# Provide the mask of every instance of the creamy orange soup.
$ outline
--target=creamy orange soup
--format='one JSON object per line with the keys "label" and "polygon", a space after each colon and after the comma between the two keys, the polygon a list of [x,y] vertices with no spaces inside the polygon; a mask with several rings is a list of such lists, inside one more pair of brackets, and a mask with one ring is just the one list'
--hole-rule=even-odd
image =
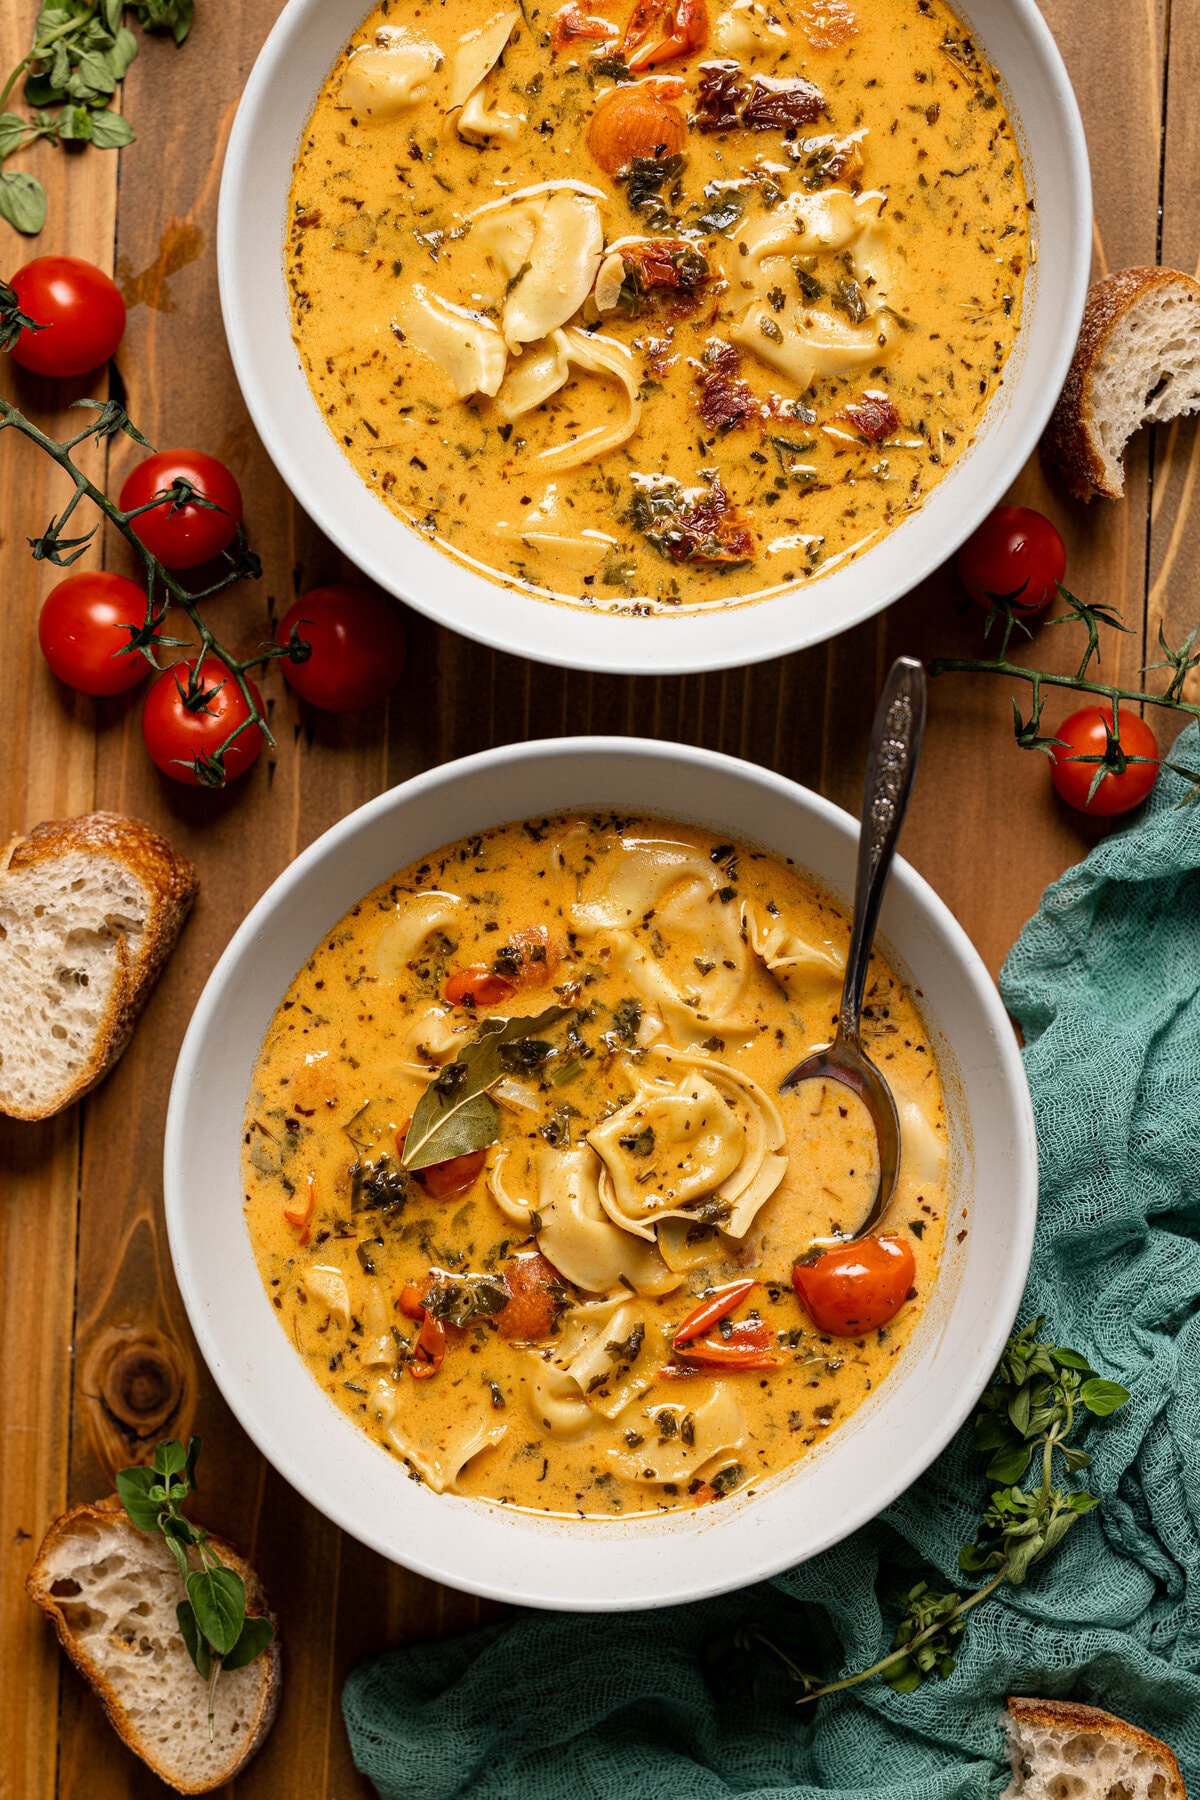
{"label": "creamy orange soup", "polygon": [[876,1148],[869,1124],[845,1089],[815,1082],[781,1095],[782,1076],[832,1032],[848,935],[847,919],[797,868],[693,828],[647,818],[526,820],[450,846],[374,889],[326,936],[288,990],[262,1047],[247,1106],[244,1161],[247,1224],[268,1297],[315,1380],[378,1443],[431,1488],[546,1512],[608,1518],[711,1502],[791,1465],[846,1420],[901,1357],[937,1271],[946,1203],[944,1112],[935,1061],[912,995],[877,956],[869,980],[864,1039],[896,1093],[904,1135],[899,1187],[883,1229],[912,1252],[912,1287],[889,1323],[838,1335],[818,1329],[793,1290],[793,1265],[862,1221],[875,1189]]}
{"label": "creamy orange soup", "polygon": [[609,0],[597,6],[483,8],[466,0],[382,0],[337,58],[305,131],[292,185],[286,256],[297,346],[316,399],[354,466],[384,502],[433,543],[516,587],[598,608],[641,611],[762,597],[841,565],[907,517],[968,445],[1002,376],[1019,322],[1030,216],[1015,139],[993,71],[942,0],[733,1],[725,10],[693,0]]}

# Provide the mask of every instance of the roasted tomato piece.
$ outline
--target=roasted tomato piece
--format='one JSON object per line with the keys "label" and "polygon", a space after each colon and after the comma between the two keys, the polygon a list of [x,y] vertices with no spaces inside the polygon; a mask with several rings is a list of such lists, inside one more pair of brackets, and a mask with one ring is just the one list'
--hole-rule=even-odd
{"label": "roasted tomato piece", "polygon": [[819,1331],[833,1336],[859,1337],[888,1323],[899,1311],[913,1291],[915,1260],[910,1246],[898,1237],[870,1237],[830,1249],[810,1262],[795,1264],[792,1281],[798,1298]]}
{"label": "roasted tomato piece", "polygon": [[533,1343],[544,1341],[551,1333],[562,1304],[563,1278],[555,1267],[539,1251],[519,1251],[505,1264],[502,1272],[511,1296],[509,1303],[494,1317],[500,1336],[517,1341]]}
{"label": "roasted tomato piece", "polygon": [[[486,1163],[488,1152],[484,1149],[411,1171],[412,1178],[434,1199],[446,1199],[455,1198],[466,1192],[477,1180]],[[410,1118],[396,1133],[397,1152],[403,1160],[407,1135],[411,1122]]]}
{"label": "roasted tomato piece", "polygon": [[514,982],[482,965],[454,972],[448,979],[444,991],[445,998],[450,1005],[494,1006],[512,997],[516,990]]}
{"label": "roasted tomato piece", "polygon": [[547,929],[541,925],[518,929],[496,953],[495,974],[516,989],[545,986],[557,970],[560,960],[559,950],[551,943]]}

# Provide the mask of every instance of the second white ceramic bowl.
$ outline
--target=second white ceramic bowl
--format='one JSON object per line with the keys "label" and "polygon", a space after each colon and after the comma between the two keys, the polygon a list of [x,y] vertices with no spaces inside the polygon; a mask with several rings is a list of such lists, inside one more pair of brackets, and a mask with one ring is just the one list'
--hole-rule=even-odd
{"label": "second white ceramic bowl", "polygon": [[768,600],[676,615],[629,618],[548,602],[505,588],[435,548],[402,522],[358,477],[318,409],[294,346],[284,270],[284,228],[293,163],[316,96],[337,55],[366,12],[368,0],[288,0],[250,75],[231,134],[221,188],[218,235],[221,302],[236,373],[254,424],[288,487],[328,537],[377,584],[435,619],[493,647],[544,662],[589,670],[662,675],[729,667],[768,659],[824,640],[881,610],[943,562],[1003,496],[1037,443],[1065,377],[1082,314],[1091,258],[1091,197],[1086,148],[1078,110],[1062,61],[1034,0],[975,0],[958,10],[986,55],[999,68],[1020,144],[1040,255],[1028,272],[1021,328],[1001,384],[972,446],[914,514],[848,566]]}
{"label": "second white ceramic bowl", "polygon": [[718,1505],[651,1518],[603,1521],[538,1517],[486,1502],[435,1494],[418,1484],[323,1394],[283,1332],[262,1287],[243,1217],[240,1157],[245,1100],[262,1040],[284,991],[319,939],[363,894],[407,863],[455,839],[513,819],[567,810],[645,812],[696,823],[794,860],[845,903],[852,893],[858,827],[845,812],[781,777],[712,752],[650,741],[584,738],[539,742],[495,750],[439,768],[373,800],[326,833],[283,873],[241,925],[204,990],[183,1045],[172,1089],[165,1148],[165,1208],[176,1274],[201,1350],[234,1413],[274,1466],[323,1513],[381,1554],[446,1584],[546,1609],[617,1610],[671,1604],[740,1587],[814,1555],[874,1516],[919,1476],[965,1419],[995,1366],[1022,1296],[1036,1218],[1037,1164],[1032,1114],[1014,1034],[989,975],[951,914],[910,866],[897,862],[881,918],[881,943],[896,968],[914,984],[940,1063],[951,1135],[952,1204],[939,1280],[899,1365],[849,1420],[802,1463]]}

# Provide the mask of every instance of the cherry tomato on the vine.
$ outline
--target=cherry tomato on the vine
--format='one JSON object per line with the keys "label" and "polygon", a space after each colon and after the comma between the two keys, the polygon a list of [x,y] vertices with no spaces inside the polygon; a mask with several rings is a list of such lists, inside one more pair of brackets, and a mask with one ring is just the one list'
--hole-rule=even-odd
{"label": "cherry tomato on the vine", "polygon": [[169,569],[191,569],[219,555],[233,539],[242,520],[242,498],[237,481],[223,463],[204,452],[184,449],[156,452],[134,467],[121,488],[118,505],[127,513],[150,503],[181,479],[212,504],[204,506],[192,499],[179,506],[169,497],[132,521],[132,528],[145,547]]}
{"label": "cherry tomato on the vine", "polygon": [[989,515],[958,551],[957,565],[960,578],[971,597],[986,607],[997,599],[1006,601],[1018,612],[1039,611],[1054,598],[1065,573],[1066,553],[1062,538],[1051,521],[1035,509],[1002,505]]}
{"label": "cherry tomato on the vine", "polygon": [[[197,757],[206,765],[227,736],[250,716],[246,702],[231,674],[219,660],[208,656],[198,667],[200,691],[194,704],[188,705],[190,664],[176,664],[157,678],[147,694],[142,715],[142,732],[149,755],[162,772],[188,785],[209,785],[193,766]],[[225,753],[223,761],[225,778],[232,779],[247,771],[260,754],[264,741],[261,729],[254,723],[239,735]],[[257,686],[251,681],[250,689],[261,712],[263,703]]]}
{"label": "cherry tomato on the vine", "polygon": [[810,1263],[798,1263],[793,1270],[793,1285],[799,1299],[820,1332],[837,1336],[859,1337],[891,1321],[910,1295],[915,1276],[915,1260],[909,1244],[897,1237],[869,1237],[828,1250]]}
{"label": "cherry tomato on the vine", "polygon": [[98,368],[116,352],[124,332],[127,312],[120,291],[104,272],[86,261],[63,255],[49,255],[32,260],[11,277],[20,312],[44,328],[23,330],[10,350],[12,360],[33,373],[53,377],[74,377]]}
{"label": "cherry tomato on the vine", "polygon": [[[1072,714],[1054,731],[1062,743],[1054,747],[1051,777],[1055,790],[1071,806],[1098,816],[1113,816],[1130,810],[1147,798],[1158,772],[1158,745],[1151,727],[1135,712],[1118,709],[1120,752],[1110,751],[1112,717],[1109,709],[1091,705]],[[1108,762],[1094,794],[1090,793],[1100,767]]]}
{"label": "cherry tomato on the vine", "polygon": [[388,694],[402,673],[406,652],[404,627],[385,601],[369,589],[348,585],[329,585],[312,589],[291,607],[280,622],[276,634],[277,644],[288,644],[294,627],[300,640],[310,645],[312,653],[303,663],[281,658],[284,678],[301,697],[317,707],[334,712],[358,711],[375,705]]}
{"label": "cherry tomato on the vine", "polygon": [[147,597],[134,582],[118,574],[104,571],[70,573],[51,590],[43,603],[38,624],[39,644],[53,674],[72,688],[96,696],[117,694],[136,686],[150,673],[150,663],[138,652],[123,654],[130,642],[130,632],[124,628],[143,624]]}

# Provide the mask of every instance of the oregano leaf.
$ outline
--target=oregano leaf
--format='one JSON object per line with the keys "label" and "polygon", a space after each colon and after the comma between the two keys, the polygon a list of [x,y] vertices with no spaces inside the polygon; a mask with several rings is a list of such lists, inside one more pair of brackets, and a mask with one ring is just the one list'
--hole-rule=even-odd
{"label": "oregano leaf", "polygon": [[24,171],[0,171],[0,217],[24,235],[35,235],[40,232],[45,222],[47,207],[45,190],[37,179]]}
{"label": "oregano leaf", "polygon": [[181,1635],[190,1658],[202,1679],[208,1681],[211,1671],[211,1654],[207,1643],[200,1632],[192,1605],[186,1600],[177,1604],[176,1615]]}
{"label": "oregano leaf", "polygon": [[146,1467],[136,1466],[118,1472],[116,1476],[117,1491],[126,1512],[136,1527],[143,1532],[152,1533],[158,1529],[159,1517],[159,1506],[149,1498],[149,1489],[155,1484],[153,1471]]}
{"label": "oregano leaf", "polygon": [[214,1568],[195,1571],[188,1575],[186,1583],[188,1595],[201,1631],[213,1650],[222,1657],[234,1648],[240,1635],[245,1617],[246,1585],[234,1571],[220,1564]]}
{"label": "oregano leaf", "polygon": [[236,1643],[223,1659],[223,1668],[227,1671],[233,1671],[248,1664],[269,1647],[275,1636],[274,1628],[269,1619],[256,1615],[246,1618]]}
{"label": "oregano leaf", "polygon": [[1097,1417],[1107,1416],[1125,1404],[1130,1397],[1129,1390],[1116,1383],[1096,1376],[1083,1383],[1079,1396],[1087,1410]]}

